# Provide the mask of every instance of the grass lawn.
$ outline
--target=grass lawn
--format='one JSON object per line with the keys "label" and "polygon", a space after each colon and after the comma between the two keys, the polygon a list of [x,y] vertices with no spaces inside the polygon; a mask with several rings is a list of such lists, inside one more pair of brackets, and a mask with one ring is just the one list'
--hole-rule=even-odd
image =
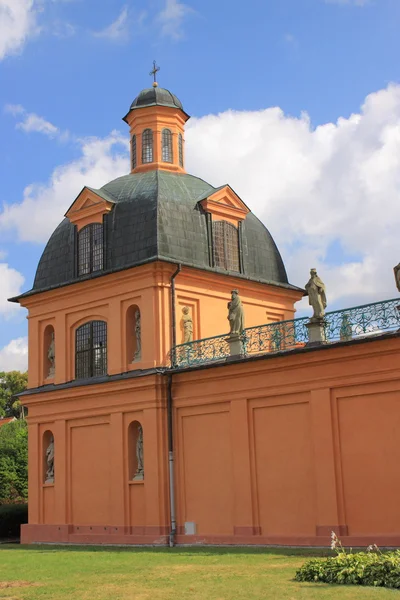
{"label": "grass lawn", "polygon": [[303,564],[307,556],[321,555],[325,551],[311,550],[231,548],[157,548],[153,549],[133,548],[1,545],[0,550],[0,598],[15,600],[47,599],[56,600],[180,600],[249,600],[268,599],[287,600],[340,599],[375,600],[400,598],[400,592],[381,588],[371,588],[355,586],[333,586],[322,584],[299,583],[292,581],[296,568]]}

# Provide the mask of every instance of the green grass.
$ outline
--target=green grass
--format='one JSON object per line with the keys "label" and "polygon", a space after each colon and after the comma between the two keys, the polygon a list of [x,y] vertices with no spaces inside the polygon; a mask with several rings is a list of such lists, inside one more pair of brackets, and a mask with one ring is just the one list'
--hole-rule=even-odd
{"label": "green grass", "polygon": [[281,600],[348,599],[367,600],[400,598],[400,592],[391,590],[353,586],[333,586],[322,584],[298,583],[293,580],[296,569],[303,564],[307,556],[321,556],[325,552],[316,550],[238,548],[156,548],[152,549],[132,548],[1,545],[0,550],[0,597],[12,600],[121,600],[248,600],[271,599]]}

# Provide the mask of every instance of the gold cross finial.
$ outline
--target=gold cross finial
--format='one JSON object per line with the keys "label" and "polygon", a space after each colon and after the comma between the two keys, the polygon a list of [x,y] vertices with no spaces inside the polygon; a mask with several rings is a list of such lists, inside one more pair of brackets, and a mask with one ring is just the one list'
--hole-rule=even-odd
{"label": "gold cross finial", "polygon": [[160,69],[160,67],[156,65],[156,61],[154,59],[153,64],[153,70],[148,73],[154,77],[153,86],[153,87],[157,87],[158,85],[157,81],[156,80],[156,75],[157,73]]}

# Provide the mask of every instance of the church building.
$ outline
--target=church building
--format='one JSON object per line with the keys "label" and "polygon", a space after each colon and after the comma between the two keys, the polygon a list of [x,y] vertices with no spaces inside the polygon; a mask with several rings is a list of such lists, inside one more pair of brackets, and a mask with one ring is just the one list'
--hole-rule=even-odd
{"label": "church building", "polygon": [[29,310],[29,385],[20,402],[28,408],[29,454],[29,523],[22,527],[22,543],[44,542],[172,545],[185,543],[327,545],[332,530],[348,543],[400,545],[399,428],[400,424],[399,321],[396,301],[386,301],[384,324],[381,305],[362,310],[371,317],[368,326],[360,331],[361,313],[352,309],[327,314],[311,340],[309,318],[295,319],[295,305],[305,291],[289,283],[283,260],[270,233],[228,183],[215,187],[185,171],[185,125],[189,117],[177,96],[156,84],[138,93],[124,118],[130,133],[130,172],[97,189],[85,186],[72,201],[63,219],[50,238],[40,260],[32,289],[13,299]]}

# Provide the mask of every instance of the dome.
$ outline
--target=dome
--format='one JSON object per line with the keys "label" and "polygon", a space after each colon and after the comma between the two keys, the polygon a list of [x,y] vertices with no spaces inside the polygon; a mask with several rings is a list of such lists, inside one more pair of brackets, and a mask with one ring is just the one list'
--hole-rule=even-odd
{"label": "dome", "polygon": [[217,188],[194,176],[158,170],[120,176],[94,192],[114,202],[114,207],[105,218],[106,253],[105,270],[78,279],[75,273],[75,228],[66,217],[53,233],[43,253],[38,266],[33,287],[29,294],[65,285],[158,260],[166,261],[211,271],[296,289],[289,285],[283,261],[272,237],[267,229],[252,213],[248,213],[242,224],[243,273],[230,272],[220,268],[210,266],[207,221],[206,216],[198,201],[215,192]]}
{"label": "dome", "polygon": [[183,107],[181,102],[176,96],[166,89],[158,87],[144,88],[133,101],[130,107],[131,110],[148,106],[152,106],[156,105],[177,108],[183,111]]}

